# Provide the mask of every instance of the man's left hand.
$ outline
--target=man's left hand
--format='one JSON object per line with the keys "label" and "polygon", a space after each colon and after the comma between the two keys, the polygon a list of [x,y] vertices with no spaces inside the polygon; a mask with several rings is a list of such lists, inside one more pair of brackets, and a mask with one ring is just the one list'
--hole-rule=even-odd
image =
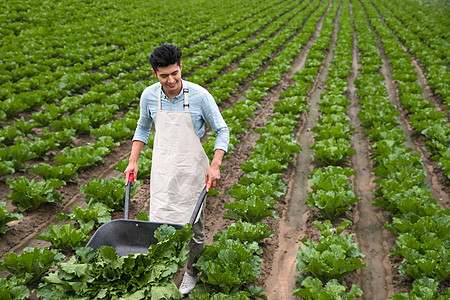
{"label": "man's left hand", "polygon": [[217,149],[214,156],[210,166],[207,171],[205,177],[205,181],[208,191],[211,186],[215,187],[217,182],[220,178],[220,168],[223,157],[225,153],[225,151],[218,149]]}

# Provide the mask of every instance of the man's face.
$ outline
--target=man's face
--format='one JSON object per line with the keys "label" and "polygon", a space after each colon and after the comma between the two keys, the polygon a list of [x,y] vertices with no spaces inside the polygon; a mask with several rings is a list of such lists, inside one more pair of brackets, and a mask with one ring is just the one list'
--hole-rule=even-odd
{"label": "man's face", "polygon": [[165,67],[159,67],[157,72],[152,69],[152,73],[156,76],[158,80],[161,84],[165,93],[174,96],[178,95],[181,90],[182,85],[181,82],[181,73],[183,62],[180,62],[179,67],[176,63]]}

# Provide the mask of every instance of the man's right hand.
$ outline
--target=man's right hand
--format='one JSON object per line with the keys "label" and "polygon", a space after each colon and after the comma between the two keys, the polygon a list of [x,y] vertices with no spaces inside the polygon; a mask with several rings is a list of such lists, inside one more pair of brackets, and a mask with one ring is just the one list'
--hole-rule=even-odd
{"label": "man's right hand", "polygon": [[141,151],[144,146],[144,143],[140,141],[134,141],[132,147],[128,165],[124,172],[126,181],[126,185],[128,182],[129,174],[133,173],[134,175],[134,179],[136,182],[138,170],[138,166],[137,163],[139,155]]}
{"label": "man's right hand", "polygon": [[126,181],[125,184],[128,184],[128,179],[130,174],[133,174],[134,176],[134,181],[136,181],[138,171],[138,167],[137,163],[129,163],[129,164],[125,170],[124,172]]}

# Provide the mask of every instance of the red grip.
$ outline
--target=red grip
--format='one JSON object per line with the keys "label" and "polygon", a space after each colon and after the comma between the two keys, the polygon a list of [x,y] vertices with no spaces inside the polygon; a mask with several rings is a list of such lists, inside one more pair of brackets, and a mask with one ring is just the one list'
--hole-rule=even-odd
{"label": "red grip", "polygon": [[132,173],[129,174],[128,182],[133,182],[134,178],[134,174]]}

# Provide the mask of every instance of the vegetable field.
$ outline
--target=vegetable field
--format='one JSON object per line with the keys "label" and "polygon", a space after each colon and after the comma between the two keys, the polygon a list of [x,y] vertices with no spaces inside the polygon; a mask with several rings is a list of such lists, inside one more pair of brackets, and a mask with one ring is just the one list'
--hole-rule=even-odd
{"label": "vegetable field", "polygon": [[[450,224],[449,217],[450,179],[450,36],[450,3],[434,0],[333,0],[161,1],[87,0],[73,1],[13,0],[0,3],[0,194],[0,299],[182,299],[177,288],[187,256],[186,244],[192,235],[188,224],[179,232],[164,226],[156,233],[159,243],[150,247],[148,253],[118,257],[112,248],[106,247],[95,251],[84,246],[98,227],[111,220],[123,218],[124,173],[139,112],[139,98],[144,88],[156,82],[147,59],[153,49],[163,43],[176,44],[183,52],[183,78],[206,87],[215,99],[230,130],[230,147],[222,165],[221,181],[209,193],[205,210],[206,247],[196,264],[202,279],[188,299],[450,299]],[[133,187],[129,218],[147,219],[153,132],[148,145],[140,155],[138,181]],[[209,127],[201,142],[212,159],[215,136]]]}

